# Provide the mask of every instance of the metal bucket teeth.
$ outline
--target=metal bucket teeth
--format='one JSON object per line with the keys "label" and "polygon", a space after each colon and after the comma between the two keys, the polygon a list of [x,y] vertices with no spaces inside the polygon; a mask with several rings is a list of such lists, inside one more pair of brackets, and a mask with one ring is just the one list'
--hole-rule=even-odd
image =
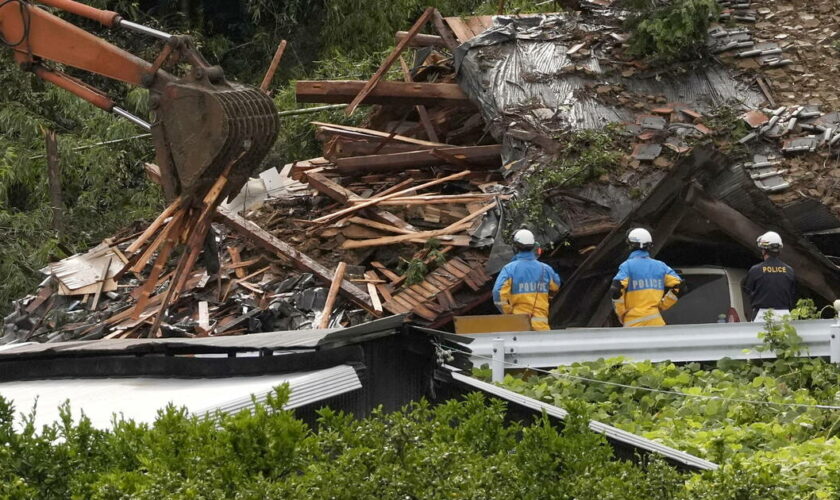
{"label": "metal bucket teeth", "polygon": [[165,139],[173,161],[182,193],[203,192],[219,177],[227,165],[239,158],[233,166],[223,196],[237,193],[268,153],[276,138],[279,130],[279,120],[274,102],[267,95],[256,89],[236,84],[227,84],[222,88],[210,88],[192,83],[180,82],[167,86],[160,103],[166,112],[161,113]]}

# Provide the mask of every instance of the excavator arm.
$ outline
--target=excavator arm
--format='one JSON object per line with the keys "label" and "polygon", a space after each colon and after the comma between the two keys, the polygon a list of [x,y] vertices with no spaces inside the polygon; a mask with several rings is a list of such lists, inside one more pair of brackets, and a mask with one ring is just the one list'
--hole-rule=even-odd
{"label": "excavator arm", "polygon": [[[237,193],[268,152],[277,135],[279,123],[273,100],[257,89],[227,81],[221,68],[209,64],[194,47],[189,37],[172,35],[125,20],[116,12],[101,10],[70,0],[39,0],[40,4],[94,20],[107,27],[129,29],[166,41],[156,60],[150,63],[58,17],[26,0],[0,0],[0,43],[11,48],[22,69],[34,72],[37,76],[69,91],[102,109],[122,116],[151,131],[165,194],[170,201],[179,195],[186,199],[200,199],[224,170],[230,173],[222,197]],[[53,62],[149,89],[150,94],[151,124],[120,108],[103,92],[55,68]],[[167,72],[163,66],[173,67],[185,61],[191,70],[180,76]]]}

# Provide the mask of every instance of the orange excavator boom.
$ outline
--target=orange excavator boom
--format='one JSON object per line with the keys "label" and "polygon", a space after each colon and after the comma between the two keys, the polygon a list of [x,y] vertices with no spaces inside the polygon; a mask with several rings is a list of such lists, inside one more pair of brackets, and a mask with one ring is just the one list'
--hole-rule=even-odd
{"label": "orange excavator boom", "polygon": [[[194,47],[189,37],[173,35],[125,20],[116,12],[97,9],[71,0],[39,0],[40,4],[94,20],[107,27],[129,29],[166,41],[157,59],[150,63],[58,17],[26,0],[0,0],[0,44],[10,47],[22,68],[33,72],[39,77],[63,88],[107,111],[118,114],[151,131],[166,198],[200,198],[224,170],[230,171],[224,195],[236,194],[268,152],[276,138],[279,126],[276,108],[272,100],[257,89],[227,81],[221,68],[209,64]],[[105,93],[56,69],[52,63],[57,63],[149,89],[152,118],[150,124],[117,106]],[[174,67],[183,61],[190,66],[190,71],[180,76],[167,72],[163,66]]]}

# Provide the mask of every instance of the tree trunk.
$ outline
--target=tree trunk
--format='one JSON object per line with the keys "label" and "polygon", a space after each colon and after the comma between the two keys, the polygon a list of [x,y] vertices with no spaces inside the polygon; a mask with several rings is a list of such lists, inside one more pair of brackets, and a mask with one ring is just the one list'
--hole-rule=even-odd
{"label": "tree trunk", "polygon": [[49,129],[45,134],[46,149],[47,153],[48,181],[50,196],[53,222],[52,227],[58,234],[60,239],[64,233],[64,213],[65,209],[63,199],[61,183],[61,168],[59,158],[57,139],[55,132]]}

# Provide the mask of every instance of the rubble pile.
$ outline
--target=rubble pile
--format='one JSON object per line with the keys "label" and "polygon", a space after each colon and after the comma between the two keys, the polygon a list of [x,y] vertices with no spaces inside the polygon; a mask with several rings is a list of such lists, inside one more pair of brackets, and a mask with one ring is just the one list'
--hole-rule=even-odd
{"label": "rubble pile", "polygon": [[[169,256],[165,240],[179,237],[168,228],[174,211],[167,212],[137,234],[107,240],[90,252],[49,265],[38,293],[19,301],[4,322],[1,343],[79,339],[230,335],[264,331],[347,326],[388,314],[406,314],[436,328],[489,304],[492,276],[513,254],[500,235],[523,218],[512,209],[545,172],[584,169],[577,183],[560,180],[538,193],[544,219],[529,222],[542,242],[558,244],[543,256],[564,272],[573,273],[591,255],[608,255],[598,247],[635,216],[656,187],[674,176],[689,184],[698,178],[674,174],[681,163],[708,164],[691,157],[699,148],[711,146],[731,153],[717,187],[708,184],[704,194],[736,203],[733,188],[743,176],[784,209],[794,203],[817,200],[840,215],[840,201],[820,178],[840,182],[835,152],[840,149],[840,123],[834,67],[800,72],[836,40],[821,0],[803,11],[746,0],[722,0],[721,22],[709,30],[708,45],[715,58],[657,69],[626,54],[628,35],[610,0],[579,1],[580,11],[531,16],[444,17],[429,8],[408,32],[398,32],[396,47],[368,81],[297,81],[297,101],[346,105],[349,114],[360,104],[378,104],[362,127],[312,122],[323,147],[323,156],[268,169],[251,179],[237,196],[210,213],[215,239],[190,243],[188,257]],[[568,161],[571,147],[587,129],[610,135],[574,156],[608,158],[607,170]],[[402,70],[402,81],[383,79],[397,63]],[[821,219],[822,228],[840,227],[840,221],[830,215]],[[416,49],[411,67],[402,56],[408,47]],[[797,204],[800,222],[814,211]],[[438,34],[418,34],[428,21]],[[157,166],[146,165],[151,179],[157,178]],[[757,199],[744,190],[740,198]]]}
{"label": "rubble pile", "polygon": [[[266,331],[291,330],[317,327],[322,316],[329,289],[311,273],[296,272],[286,261],[266,252],[256,251],[217,224],[215,231],[220,242],[220,272],[210,273],[204,268],[196,269],[187,280],[185,293],[166,312],[160,326],[160,336],[179,337],[240,334]],[[56,342],[75,339],[130,338],[150,335],[152,313],[157,311],[170,277],[164,276],[148,303],[148,307],[138,316],[133,315],[141,288],[141,274],[130,271],[126,250],[130,243],[106,241],[89,251],[50,265],[42,271],[47,277],[36,294],[14,302],[13,311],[4,318],[0,344],[31,341]],[[367,319],[366,312],[343,301],[333,309],[330,326],[360,323]],[[347,274],[350,279],[362,278],[357,274]]]}

